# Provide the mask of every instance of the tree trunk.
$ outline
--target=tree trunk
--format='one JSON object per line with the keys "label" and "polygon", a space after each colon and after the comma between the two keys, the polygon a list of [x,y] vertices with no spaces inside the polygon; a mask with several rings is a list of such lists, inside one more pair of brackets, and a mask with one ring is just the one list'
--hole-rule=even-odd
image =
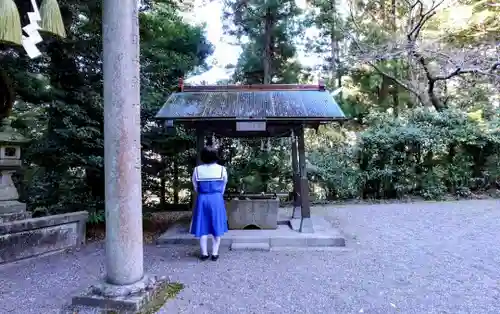
{"label": "tree trunk", "polygon": [[179,170],[178,159],[176,155],[173,162],[173,198],[174,204],[179,204]]}
{"label": "tree trunk", "polygon": [[382,79],[381,86],[379,89],[378,96],[379,100],[379,104],[383,104],[384,102],[387,98],[389,94],[389,90],[391,82],[391,81],[388,77],[384,76],[382,76]]}
{"label": "tree trunk", "polygon": [[161,210],[164,210],[166,205],[166,194],[167,190],[166,183],[166,159],[163,155],[161,158],[161,165],[162,169],[159,173],[160,175],[160,206]]}
{"label": "tree trunk", "polygon": [[336,11],[335,0],[330,0],[330,13],[333,17],[333,21],[331,24],[330,34],[331,54],[331,74],[332,80],[335,85],[335,79],[337,79],[340,87],[340,80],[338,63],[339,55],[339,49],[338,42],[336,34],[336,28],[337,16]]}
{"label": "tree trunk", "polygon": [[[392,98],[393,102],[393,107],[394,115],[397,116],[399,115],[399,110],[400,106],[399,101],[399,86],[396,84],[394,82],[391,91]],[[391,18],[390,22],[392,31],[395,36],[397,32],[397,26],[396,5],[396,0],[391,0],[391,5],[390,7],[391,11],[390,18]],[[394,77],[398,77],[398,66],[394,67]],[[396,65],[400,65],[398,61],[396,61]]]}
{"label": "tree trunk", "polygon": [[429,79],[428,82],[428,88],[427,92],[428,94],[429,100],[433,106],[437,111],[441,111],[445,109],[445,107],[444,105],[439,99],[435,93],[435,89],[434,91],[436,81],[431,79]]}
{"label": "tree trunk", "polygon": [[385,21],[386,19],[386,1],[384,0],[379,0],[380,12],[381,16],[380,16],[382,21]]}
{"label": "tree trunk", "polygon": [[166,180],[164,175],[162,175],[160,179],[160,210],[165,210],[166,202]]}
{"label": "tree trunk", "polygon": [[393,108],[394,116],[399,116],[399,107],[400,109],[399,100],[399,89],[397,85],[395,83],[391,91],[393,102]]}
{"label": "tree trunk", "polygon": [[272,14],[270,8],[267,8],[265,16],[264,37],[264,46],[263,69],[264,73],[263,82],[265,84],[270,84],[272,77],[272,39],[273,23],[273,19]]}
{"label": "tree trunk", "polygon": [[93,169],[87,168],[86,170],[85,168],[86,178],[86,183],[89,188],[90,188],[92,196],[96,199],[103,201],[104,201],[105,194],[104,196],[105,188],[105,181],[102,175],[103,173],[101,169],[100,171]]}
{"label": "tree trunk", "polygon": [[391,27],[394,33],[397,29],[397,25],[396,6],[396,0],[391,0]]}

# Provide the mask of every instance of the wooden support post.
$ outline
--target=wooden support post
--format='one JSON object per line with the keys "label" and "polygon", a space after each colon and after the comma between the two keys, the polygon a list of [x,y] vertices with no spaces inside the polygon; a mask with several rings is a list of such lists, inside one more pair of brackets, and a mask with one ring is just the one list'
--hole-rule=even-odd
{"label": "wooden support post", "polygon": [[292,159],[293,181],[293,198],[294,196],[293,208],[292,219],[300,219],[301,215],[300,187],[300,178],[298,160],[297,135],[296,137],[295,132],[292,132]]}
{"label": "wooden support post", "polygon": [[298,136],[298,152],[299,158],[300,180],[301,215],[300,232],[307,233],[313,233],[314,231],[311,219],[310,210],[309,187],[307,175],[306,163],[305,152],[305,139],[304,128],[303,126],[299,129]]}
{"label": "wooden support post", "polygon": [[214,144],[214,135],[215,134],[211,133],[206,136],[206,145],[209,146],[213,146]]}
{"label": "wooden support post", "polygon": [[[202,129],[198,127],[196,130],[196,150],[197,154],[196,165],[201,165],[201,151],[203,150],[205,143],[205,139],[203,129]],[[196,198],[196,194],[194,190],[191,194],[191,207],[194,209],[195,202]]]}
{"label": "wooden support post", "polygon": [[196,131],[196,142],[197,160],[197,165],[200,165],[201,163],[201,151],[203,150],[205,143],[205,139],[203,130],[201,128],[197,128]]}

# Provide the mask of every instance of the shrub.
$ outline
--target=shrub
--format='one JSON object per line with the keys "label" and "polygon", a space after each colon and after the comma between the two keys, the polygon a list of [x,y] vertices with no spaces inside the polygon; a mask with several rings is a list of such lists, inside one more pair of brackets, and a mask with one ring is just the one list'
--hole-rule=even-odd
{"label": "shrub", "polygon": [[310,160],[316,167],[312,172],[312,179],[327,191],[326,198],[348,198],[356,195],[363,198],[401,198],[407,196],[418,196],[430,199],[439,198],[449,193],[461,196],[468,196],[471,192],[497,188],[500,176],[500,136],[498,114],[494,120],[483,120],[480,113],[468,114],[454,109],[438,112],[421,108],[410,111],[407,115],[396,117],[378,114],[373,115],[367,120],[368,127],[358,134],[358,141],[354,146],[344,145],[334,150],[316,149],[310,155]]}

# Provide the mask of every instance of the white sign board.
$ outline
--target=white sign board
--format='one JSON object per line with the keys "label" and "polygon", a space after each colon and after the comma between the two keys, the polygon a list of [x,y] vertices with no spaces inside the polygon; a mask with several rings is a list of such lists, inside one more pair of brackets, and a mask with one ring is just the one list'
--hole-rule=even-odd
{"label": "white sign board", "polygon": [[264,121],[238,121],[240,122],[236,122],[236,131],[243,132],[257,132],[266,131],[266,122]]}

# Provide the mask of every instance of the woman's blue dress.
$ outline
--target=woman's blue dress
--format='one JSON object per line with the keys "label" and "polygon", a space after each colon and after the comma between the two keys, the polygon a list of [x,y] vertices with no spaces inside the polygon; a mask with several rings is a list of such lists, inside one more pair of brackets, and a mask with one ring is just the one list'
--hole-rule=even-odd
{"label": "woman's blue dress", "polygon": [[227,175],[224,167],[217,164],[212,164],[208,165],[202,165],[195,168],[193,176],[193,184],[196,186],[197,196],[191,224],[190,233],[198,237],[211,234],[215,237],[219,237],[228,231],[226,210],[223,195],[227,179]]}

